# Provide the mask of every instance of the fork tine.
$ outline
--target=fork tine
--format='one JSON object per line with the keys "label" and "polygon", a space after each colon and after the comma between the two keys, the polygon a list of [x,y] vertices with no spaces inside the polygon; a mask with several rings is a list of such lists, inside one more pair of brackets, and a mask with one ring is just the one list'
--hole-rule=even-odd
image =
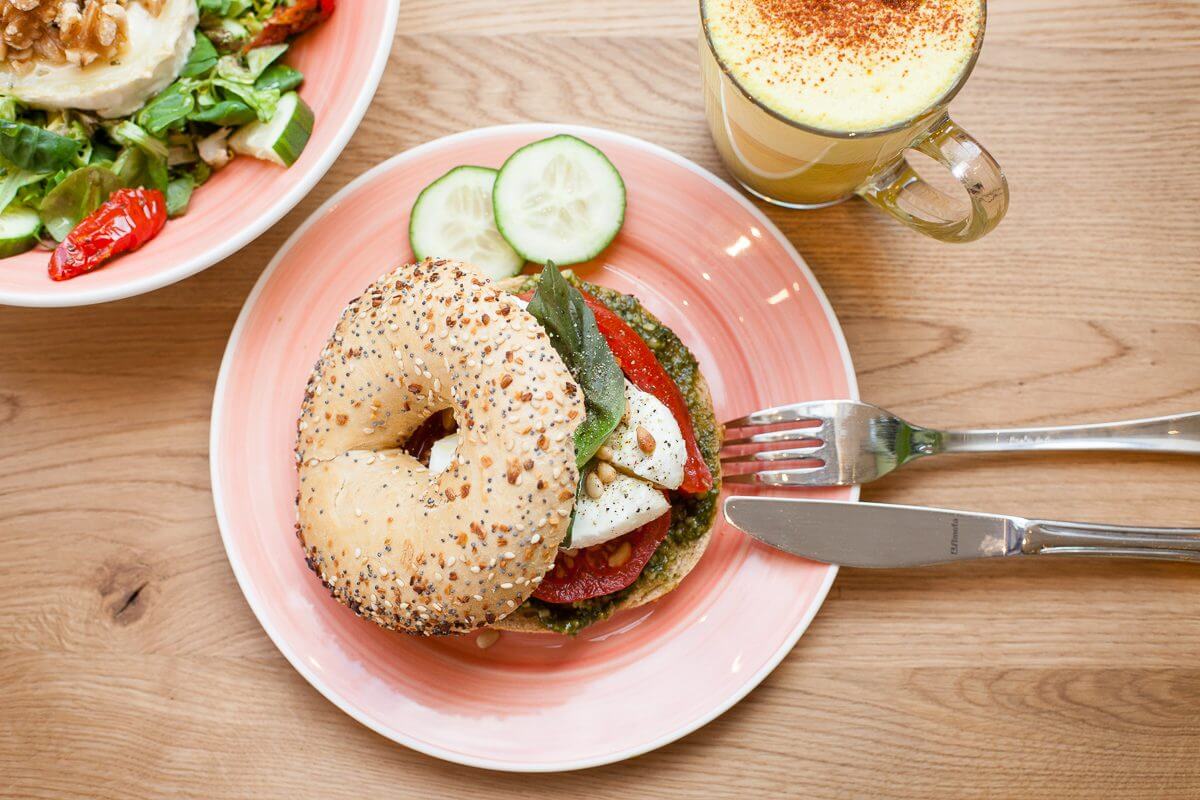
{"label": "fork tine", "polygon": [[825,440],[821,437],[824,431],[824,425],[817,429],[809,428],[792,429],[764,432],[741,438],[724,440],[722,447],[727,447],[757,444],[792,442],[805,442],[820,443]]}
{"label": "fork tine", "polygon": [[729,484],[735,484],[783,487],[795,487],[841,485],[830,481],[831,476],[829,469],[825,466],[783,470],[773,470],[740,474],[723,476],[722,481]]}
{"label": "fork tine", "polygon": [[739,455],[722,457],[721,464],[728,464],[758,462],[799,461],[816,459],[820,460],[820,454],[826,445],[823,441],[817,440],[815,444],[806,447],[770,450],[762,450]]}
{"label": "fork tine", "polygon": [[829,405],[824,402],[791,404],[760,410],[725,423],[726,429],[743,427],[762,426],[788,422],[812,423],[814,425],[820,425],[829,422],[827,415],[820,412]]}

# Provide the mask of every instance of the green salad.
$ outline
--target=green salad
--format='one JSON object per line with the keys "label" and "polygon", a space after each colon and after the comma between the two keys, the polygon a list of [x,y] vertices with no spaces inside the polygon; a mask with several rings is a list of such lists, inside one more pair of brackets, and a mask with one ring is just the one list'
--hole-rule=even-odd
{"label": "green salad", "polygon": [[294,13],[303,0],[197,0],[199,14],[195,42],[172,82],[127,116],[104,119],[95,112],[72,109],[46,110],[29,106],[12,96],[0,96],[0,257],[10,256],[40,244],[52,249],[121,188],[157,189],[164,196],[168,218],[186,214],[193,192],[239,153],[289,167],[303,151],[313,127],[313,113],[296,92],[304,77],[284,61],[289,38],[320,19],[314,2],[309,17],[297,25]]}

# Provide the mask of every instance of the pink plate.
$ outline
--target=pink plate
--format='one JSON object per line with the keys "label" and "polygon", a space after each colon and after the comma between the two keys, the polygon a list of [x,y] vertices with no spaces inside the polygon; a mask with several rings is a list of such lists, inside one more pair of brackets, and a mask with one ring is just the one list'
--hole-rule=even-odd
{"label": "pink plate", "polygon": [[[693,163],[641,140],[598,129],[536,124],[494,127],[449,136],[398,155],[355,180],[310,217],[281,249],[248,299],[228,345],[216,390],[211,433],[211,463],[216,512],[231,564],[250,605],[279,649],[313,686],[355,719],[399,743],[450,761],[500,770],[551,771],[600,765],[643,753],[691,732],[729,708],[762,680],[792,648],[822,603],[837,570],[778,554],[719,522],[704,560],[676,591],[652,606],[623,613],[576,636],[503,634],[496,645],[481,651],[473,638],[422,639],[380,630],[333,601],[305,566],[294,533],[296,482],[292,453],[296,420],[305,380],[344,305],[382,272],[409,258],[408,210],[422,187],[457,164],[499,165],[515,148],[558,132],[574,133],[600,147],[621,171],[628,189],[628,213],[621,235],[595,263],[576,268],[589,280],[635,294],[692,347],[710,383],[719,418],[727,419],[764,406],[805,399],[857,397],[853,370],[838,324],[821,290],[797,253],[766,217],[732,188]],[[853,499],[857,492],[837,489],[824,496]]]}
{"label": "pink plate", "polygon": [[400,0],[364,0],[344,6],[320,27],[299,38],[286,59],[306,75],[299,93],[314,108],[316,121],[312,136],[300,159],[288,169],[249,158],[238,158],[195,193],[187,215],[169,222],[162,234],[135,253],[129,254],[95,272],[63,282],[54,282],[47,277],[48,252],[38,249],[0,261],[0,304],[31,306],[75,306],[116,300],[147,292],[184,279],[224,259],[255,239],[292,209],[311,190],[338,157],[367,110],[390,53]]}

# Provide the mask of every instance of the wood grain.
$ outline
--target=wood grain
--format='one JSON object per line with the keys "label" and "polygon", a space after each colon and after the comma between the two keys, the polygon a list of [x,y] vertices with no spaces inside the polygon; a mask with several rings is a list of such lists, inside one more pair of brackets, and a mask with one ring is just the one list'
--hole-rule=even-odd
{"label": "wood grain", "polygon": [[[0,798],[474,797],[485,796],[732,798],[1196,798],[1200,789],[1200,573],[1163,564],[1060,562],[870,573],[846,569],[806,637],[765,684],[735,709],[683,741],[625,764],[568,775],[526,777],[491,774],[441,763],[391,744],[347,719],[293,672],[257,626],[226,564],[212,512],[207,469],[208,413],[221,353],[238,308],[269,257],[301,220],[348,179],[389,155],[448,132],[492,123],[545,120],[603,125],[650,139],[720,172],[703,123],[692,0],[406,0],[389,69],[366,121],[338,163],[299,208],[245,251],[179,286],[107,306],[59,310],[0,309],[0,724]],[[1014,192],[1010,217],[985,241],[960,248],[925,241],[856,203],[804,214],[767,210],[815,269],[843,321],[865,396],[921,423],[956,425],[1074,422],[1200,409],[1200,6],[1192,0],[996,0],[981,64],[953,110],[1005,165]],[[1200,518],[1197,464],[1179,458],[1054,456],[918,464],[867,488],[865,499],[1144,524],[1195,524]]]}

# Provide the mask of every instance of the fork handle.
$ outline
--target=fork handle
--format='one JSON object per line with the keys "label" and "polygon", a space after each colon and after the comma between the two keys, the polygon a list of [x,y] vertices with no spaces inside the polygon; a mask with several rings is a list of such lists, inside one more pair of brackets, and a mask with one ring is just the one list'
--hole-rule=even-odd
{"label": "fork handle", "polygon": [[1015,429],[973,430],[934,432],[930,453],[966,453],[1032,451],[1075,451],[1084,450],[1174,453],[1200,455],[1200,412],[1103,424]]}
{"label": "fork handle", "polygon": [[1083,523],[1032,520],[1027,522],[1021,538],[1021,553],[1029,555],[1057,555],[1137,558],[1193,562],[1200,563],[1200,529],[1131,527]]}

